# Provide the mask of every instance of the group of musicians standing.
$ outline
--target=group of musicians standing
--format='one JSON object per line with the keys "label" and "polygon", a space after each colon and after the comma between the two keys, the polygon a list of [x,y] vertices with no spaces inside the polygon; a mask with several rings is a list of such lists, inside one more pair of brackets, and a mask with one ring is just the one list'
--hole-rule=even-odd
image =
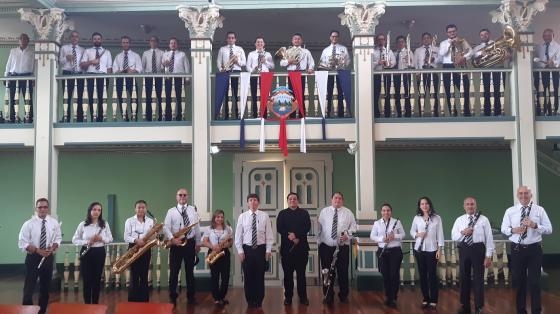
{"label": "group of musicians standing", "polygon": [[[168,210],[163,227],[165,236],[171,242],[170,257],[169,298],[176,306],[178,277],[183,261],[186,267],[187,304],[196,304],[194,270],[200,246],[208,247],[209,251],[223,251],[224,255],[211,265],[212,294],[217,305],[226,306],[231,262],[229,248],[234,243],[243,269],[245,297],[250,308],[261,308],[265,293],[265,273],[269,265],[274,238],[271,221],[266,211],[259,210],[259,197],[255,193],[247,196],[247,209],[239,216],[235,232],[225,223],[224,212],[218,209],[214,212],[209,230],[202,235],[198,224],[199,218],[196,208],[188,203],[187,189],[181,188],[176,193],[177,205]],[[531,201],[532,195],[529,187],[521,186],[516,193],[520,203],[507,209],[500,229],[511,241],[511,265],[514,284],[517,288],[517,313],[525,313],[527,281],[530,290],[532,313],[540,313],[540,278],[542,262],[541,235],[553,233],[551,223],[544,209]],[[476,313],[481,313],[484,305],[483,277],[485,268],[490,266],[494,248],[493,239],[489,220],[477,210],[475,197],[466,197],[463,202],[465,214],[457,218],[452,229],[452,240],[458,243],[461,291],[459,313],[471,313],[470,294],[472,285]],[[323,287],[324,304],[334,303],[334,280],[338,277],[340,303],[349,303],[349,289],[348,271],[350,243],[357,230],[354,214],[345,207],[343,193],[335,192],[331,199],[331,205],[322,209],[319,214],[317,240],[322,274],[326,276]],[[33,304],[32,296],[38,277],[40,282],[40,313],[45,313],[49,297],[49,289],[54,261],[53,255],[62,241],[60,224],[49,213],[49,201],[43,198],[36,201],[36,215],[24,223],[19,235],[19,248],[27,253],[23,304]],[[293,296],[293,273],[296,272],[299,304],[310,305],[306,290],[306,273],[309,251],[307,236],[311,228],[311,220],[307,210],[300,208],[297,193],[289,193],[287,197],[288,208],[279,212],[276,222],[281,238],[280,253],[284,277],[284,305],[291,305]],[[435,309],[438,301],[437,261],[443,255],[444,240],[442,218],[436,214],[432,201],[426,196],[419,198],[410,233],[415,240],[414,253],[418,267],[423,298],[421,304],[423,308]],[[106,254],[105,245],[113,241],[109,225],[102,217],[102,204],[95,202],[88,207],[85,220],[80,223],[72,239],[72,243],[83,246],[80,252],[83,278],[83,295],[85,303],[98,303],[101,286],[100,282]],[[405,233],[401,221],[394,218],[392,206],[386,203],[381,206],[381,218],[373,223],[370,238],[378,244],[377,256],[383,279],[387,306],[395,308],[400,283],[399,272],[403,257],[401,246]],[[155,226],[144,200],[135,202],[135,215],[126,220],[124,238],[130,247],[146,245],[145,235]],[[131,276],[128,300],[134,302],[149,302],[148,273],[151,255],[149,250],[130,265]],[[176,236],[185,226],[196,225],[181,236]]]}

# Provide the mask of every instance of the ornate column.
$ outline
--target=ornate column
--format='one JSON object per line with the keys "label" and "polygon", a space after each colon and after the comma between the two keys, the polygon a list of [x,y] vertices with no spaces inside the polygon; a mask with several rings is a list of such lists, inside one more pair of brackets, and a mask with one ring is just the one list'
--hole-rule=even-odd
{"label": "ornate column", "polygon": [[[352,36],[353,56],[355,79],[355,90],[356,142],[355,156],[356,190],[356,214],[359,232],[367,235],[376,217],[375,202],[375,152],[373,98],[373,71],[372,56],[374,48],[374,34],[380,18],[385,12],[386,0],[379,0],[372,3],[365,3],[345,2],[344,7],[344,13],[340,14],[341,24],[348,27]],[[376,276],[375,282],[380,278],[374,256],[375,248],[360,245],[358,255],[358,290],[370,290],[373,286],[380,287],[383,285],[372,285],[372,276]]]}
{"label": "ornate column", "polygon": [[210,76],[212,69],[212,41],[215,30],[222,27],[223,18],[219,12],[220,6],[213,4],[207,6],[199,7],[181,6],[177,7],[181,20],[185,21],[185,26],[189,32],[191,41],[192,87],[193,102],[192,125],[193,140],[192,147],[192,201],[197,207],[201,219],[206,226],[210,221],[212,206],[211,201],[212,175],[211,166],[212,162],[210,152],[211,92],[211,81]]}
{"label": "ornate column", "polygon": [[34,200],[41,197],[49,198],[52,215],[56,217],[57,203],[58,154],[57,149],[53,146],[54,140],[53,123],[56,119],[57,113],[57,91],[56,76],[58,67],[57,58],[59,53],[60,41],[65,31],[74,27],[67,20],[63,9],[54,8],[50,9],[18,9],[22,21],[26,21],[33,26],[35,42],[35,70],[36,78],[35,83],[34,118],[35,132],[34,155]]}
{"label": "ornate column", "polygon": [[[529,186],[533,192],[534,200],[538,203],[538,184],[537,155],[535,131],[535,109],[532,90],[533,82],[533,52],[534,48],[533,37],[534,33],[530,30],[530,26],[536,14],[545,11],[548,0],[522,1],[516,1],[502,0],[501,6],[496,10],[490,12],[493,23],[499,23],[504,26],[508,25],[513,27],[519,35],[520,41],[518,50],[513,52],[513,72],[510,81],[512,93],[512,114],[516,116],[515,128],[516,132],[516,139],[511,142],[513,187],[513,201],[517,201],[516,192],[518,187],[522,185]],[[527,88],[518,88],[523,86]]]}

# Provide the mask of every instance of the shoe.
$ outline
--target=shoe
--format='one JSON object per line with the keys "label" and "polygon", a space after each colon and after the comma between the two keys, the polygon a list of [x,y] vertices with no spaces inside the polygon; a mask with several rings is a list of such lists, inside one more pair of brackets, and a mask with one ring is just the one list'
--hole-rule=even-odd
{"label": "shoe", "polygon": [[349,299],[346,297],[344,298],[340,298],[340,302],[344,304],[348,304],[349,303]]}
{"label": "shoe", "polygon": [[292,299],[289,299],[285,298],[283,303],[286,307],[287,306],[292,304]]}
{"label": "shoe", "polygon": [[434,303],[433,302],[429,303],[430,310],[431,309],[436,309],[437,305],[437,303]]}
{"label": "shoe", "polygon": [[307,306],[309,305],[309,301],[306,297],[306,299],[301,299],[300,302],[301,305],[305,305]]}
{"label": "shoe", "polygon": [[262,303],[258,303],[254,306],[257,308],[262,308]]}
{"label": "shoe", "polygon": [[428,302],[424,301],[421,303],[421,307],[423,308],[427,308],[428,306]]}
{"label": "shoe", "polygon": [[393,308],[397,308],[397,303],[394,301],[389,301],[388,304],[389,307]]}
{"label": "shoe", "polygon": [[222,301],[223,305],[225,305],[229,304],[229,301],[227,299],[223,299]]}
{"label": "shoe", "polygon": [[483,308],[481,307],[477,307],[475,311],[476,314],[482,314],[483,312]]}
{"label": "shoe", "polygon": [[222,300],[215,300],[214,303],[216,305],[222,305]]}
{"label": "shoe", "polygon": [[461,307],[458,311],[457,313],[460,314],[470,314],[471,312],[469,307],[461,306]]}
{"label": "shoe", "polygon": [[176,308],[177,307],[177,303],[176,298],[171,298],[170,301],[171,304],[173,304],[173,308]]}
{"label": "shoe", "polygon": [[332,305],[334,302],[334,300],[332,299],[323,299],[323,304],[330,305]]}

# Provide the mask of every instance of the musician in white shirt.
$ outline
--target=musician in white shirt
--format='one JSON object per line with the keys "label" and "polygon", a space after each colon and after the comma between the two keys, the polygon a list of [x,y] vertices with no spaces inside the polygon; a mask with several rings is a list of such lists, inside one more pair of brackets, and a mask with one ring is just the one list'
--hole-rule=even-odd
{"label": "musician in white shirt", "polygon": [[[190,83],[188,78],[184,79],[180,77],[175,77],[173,78],[166,78],[165,83],[166,107],[163,113],[165,116],[165,121],[170,121],[174,119],[178,120],[178,121],[182,119],[182,101],[183,81],[186,85]],[[169,50],[163,53],[162,58],[162,63],[165,73],[183,73],[187,74],[190,73],[190,64],[185,52],[179,50],[179,44],[177,38],[173,37],[169,39]],[[176,116],[172,118],[172,96],[173,86],[174,88],[174,94],[176,101]]]}
{"label": "musician in white shirt", "polygon": [[[102,47],[102,35],[95,31],[92,36],[93,47],[85,50],[80,63],[80,67],[86,72],[92,74],[112,74],[112,59],[110,51]],[[90,115],[93,122],[94,116],[94,111],[93,107],[94,101],[94,81],[97,93],[97,115],[96,122],[103,122],[103,99],[104,89],[109,87],[109,79],[106,80],[106,86],[103,78],[98,78],[94,79],[87,79],[87,87]]]}
{"label": "musician in white shirt", "polygon": [[422,305],[423,309],[429,307],[433,309],[437,308],[438,296],[437,264],[440,257],[443,253],[444,241],[443,227],[441,217],[435,213],[432,201],[427,197],[423,196],[418,200],[417,209],[417,213],[413,220],[410,232],[410,234],[415,240],[414,253],[418,267],[423,298]]}
{"label": "musician in white shirt", "polygon": [[[195,297],[195,281],[194,272],[195,260],[200,249],[201,241],[201,233],[199,225],[199,217],[195,207],[187,204],[188,198],[188,192],[186,188],[180,188],[176,194],[177,205],[169,209],[165,218],[164,227],[164,233],[167,239],[170,240],[172,245],[170,249],[169,262],[170,275],[169,280],[169,294],[171,303],[175,305],[178,295],[177,288],[179,272],[184,260],[186,272],[187,302],[192,305],[197,304]],[[180,230],[196,223],[186,235],[176,235]]]}
{"label": "musician in white shirt", "polygon": [[[154,226],[154,220],[147,216],[147,202],[143,200],[139,200],[135,202],[135,215],[127,219],[125,223],[124,236],[124,241],[128,243],[128,249],[137,246],[139,250],[146,245],[146,241],[152,239],[145,239],[146,236]],[[128,292],[128,302],[149,302],[148,275],[151,257],[151,250],[148,250],[130,265],[130,286]]]}
{"label": "musician in white shirt", "polygon": [[[79,31],[72,31],[70,35],[70,44],[63,45],[60,49],[59,60],[59,64],[62,69],[62,75],[75,75],[81,73],[80,61],[85,50],[84,48],[79,45]],[[83,106],[82,108],[83,101],[84,79],[67,79],[62,81],[63,84],[67,84],[67,97],[68,109],[67,114],[68,118],[66,122],[69,122],[71,118],[72,102],[74,95],[74,89],[77,84],[77,93],[76,122],[83,122]]]}
{"label": "musician in white shirt", "polygon": [[[414,64],[416,69],[421,70],[436,69],[439,65],[440,61],[438,57],[439,49],[435,44],[432,34],[426,32],[422,34],[422,46],[418,47],[414,52]],[[427,95],[429,99],[433,97],[434,105],[433,115],[437,117],[439,114],[439,99],[438,95],[439,89],[439,73],[422,73],[420,78],[420,74],[416,74],[417,80],[417,91],[420,93],[420,85],[423,89],[423,94],[420,94],[420,97],[423,98]],[[432,91],[432,85],[433,87],[433,94]],[[424,113],[420,113],[421,116]]]}
{"label": "musician in white shirt", "polygon": [[[255,40],[255,45],[256,49],[248,54],[246,66],[247,71],[249,72],[258,74],[262,72],[269,72],[273,70],[275,65],[273,60],[272,55],[264,50],[265,44],[264,37],[258,36]],[[257,83],[259,79],[258,77],[251,77],[250,82],[251,93],[252,101],[252,110],[253,118],[258,118],[258,108],[259,106],[257,96],[257,88],[261,85]]]}
{"label": "musician in white shirt", "polygon": [[386,38],[385,34],[378,34],[375,39],[375,47],[372,56],[372,61],[374,69],[374,115],[376,118],[380,118],[380,103],[379,101],[381,93],[381,85],[382,77],[383,75],[385,97],[384,102],[384,117],[389,117],[391,113],[390,99],[391,95],[390,96],[391,75],[386,75],[378,74],[385,69],[393,68],[396,64],[395,56],[391,50],[386,48]]}
{"label": "musician in white shirt", "polygon": [[[315,64],[312,56],[309,50],[303,47],[303,37],[301,33],[294,33],[291,40],[292,46],[291,48],[299,49],[299,53],[298,58],[290,59],[284,59],[280,60],[280,66],[286,67],[287,71],[301,71],[303,75],[303,73],[313,74],[314,70]],[[302,75],[301,78],[301,95],[305,95],[306,76]],[[288,85],[289,89],[293,91],[292,82],[288,80]],[[293,118],[296,116],[296,111],[289,116]],[[305,106],[301,104],[303,112],[305,113]]]}
{"label": "musician in white shirt", "polygon": [[[116,73],[131,74],[140,73],[143,71],[143,67],[141,59],[139,55],[130,49],[130,45],[131,41],[130,37],[125,35],[121,37],[121,46],[124,50],[116,56],[113,63],[113,72]],[[126,104],[123,109],[123,77],[117,77],[115,81],[116,86],[117,98],[121,114],[127,122],[129,119]],[[129,77],[124,79],[125,81],[127,96],[124,102],[128,103],[129,96],[134,103],[133,94],[133,90],[136,86],[134,78]],[[137,96],[136,94],[136,103],[138,98],[138,91],[136,87]]]}
{"label": "musician in white shirt", "polygon": [[80,254],[81,259],[80,268],[83,280],[83,296],[85,304],[98,304],[101,286],[101,277],[104,267],[106,254],[105,245],[113,241],[113,238],[108,223],[102,218],[102,205],[98,202],[93,202],[88,207],[85,221],[80,222],[72,239],[72,243],[81,247]]}
{"label": "musician in white shirt", "polygon": [[390,204],[386,203],[381,206],[381,212],[382,218],[374,222],[370,235],[370,239],[374,241],[378,244],[378,249],[376,253],[379,264],[379,268],[383,277],[386,300],[385,305],[392,307],[397,307],[396,301],[400,282],[400,268],[402,263],[403,255],[401,248],[401,242],[405,236],[405,232],[401,222],[397,219],[391,217],[393,210]]}
{"label": "musician in white shirt", "polygon": [[[494,113],[493,115],[501,115],[501,90],[502,72],[482,73],[482,78],[484,90],[484,114],[488,116],[492,115],[492,110]],[[484,28],[479,31],[479,35],[481,43],[473,48],[473,59],[480,58],[485,54],[484,49],[494,44],[496,42],[490,39],[491,34],[488,29]],[[494,91],[492,96],[490,91],[491,79]],[[499,64],[493,67],[503,68],[505,64]],[[491,108],[491,96],[494,100],[494,108]],[[510,56],[509,53],[505,56],[509,60]]]}
{"label": "musician in white shirt", "polygon": [[[146,100],[146,120],[151,122],[153,118],[159,117],[157,121],[161,121],[162,115],[162,110],[161,106],[162,98],[162,91],[163,81],[161,77],[152,78],[154,77],[145,76]],[[150,49],[144,52],[142,56],[142,65],[146,75],[162,73],[163,69],[162,60],[164,52],[158,48],[159,44],[159,38],[156,36],[151,36],[149,40]],[[157,106],[153,107],[158,112],[152,112],[152,104],[153,98],[152,98],[154,83],[155,81],[155,91]]]}
{"label": "musician in white shirt", "polygon": [[33,305],[33,294],[39,277],[39,303],[40,309],[39,313],[44,314],[47,308],[52,277],[54,261],[54,257],[53,253],[58,249],[62,240],[60,225],[56,219],[49,215],[50,210],[47,198],[41,198],[36,201],[35,215],[23,224],[18,237],[18,246],[21,251],[27,254],[25,260],[25,278],[23,290],[23,305]]}
{"label": "musician in white shirt", "polygon": [[[217,62],[217,68],[219,72],[226,72],[239,73],[246,64],[244,49],[236,45],[236,33],[229,30],[226,34],[227,45],[220,48],[218,53]],[[230,77],[231,85],[226,87],[226,92],[231,86],[232,104],[235,120],[239,115],[237,103],[239,77]],[[229,113],[228,97],[224,97],[224,112]],[[229,114],[226,114],[224,118],[229,120]]]}
{"label": "musician in white shirt", "polygon": [[[340,35],[338,30],[332,30],[330,33],[330,45],[323,50],[320,59],[320,63],[319,67],[325,70],[334,71],[347,69],[350,63],[350,57],[347,48],[339,43]],[[336,77],[338,109],[337,116],[340,117],[344,117],[344,108],[343,103],[344,97],[342,87],[338,75],[329,75],[327,85],[327,116],[330,117],[331,115],[333,103],[333,92],[335,79]]]}
{"label": "musician in white shirt", "polygon": [[[404,96],[404,113],[405,117],[411,117],[411,96],[410,92],[411,80],[411,74],[393,74],[393,79],[395,95],[395,104],[398,117],[402,117],[401,98]],[[394,53],[396,62],[395,69],[400,70],[408,70],[413,68],[413,56],[411,51],[407,45],[406,38],[401,35],[396,38],[397,48]],[[401,87],[404,87],[404,95],[402,95],[401,94]]]}
{"label": "musician in white shirt", "polygon": [[453,226],[451,234],[452,240],[458,243],[459,253],[460,284],[461,288],[460,297],[461,307],[459,313],[471,313],[470,300],[471,286],[472,284],[474,295],[475,311],[477,314],[482,313],[482,309],[484,305],[484,268],[490,267],[492,263],[491,259],[494,251],[494,246],[491,226],[488,218],[480,213],[477,209],[476,198],[468,196],[464,199],[463,204],[465,214],[457,218]]}
{"label": "musician in white shirt", "polygon": [[249,308],[261,308],[265,293],[264,275],[266,270],[264,265],[271,260],[272,255],[271,251],[274,243],[274,234],[270,219],[267,213],[258,209],[259,205],[259,198],[257,194],[250,194],[246,197],[248,210],[244,212],[238,217],[235,236],[235,244],[243,270],[244,276],[244,285],[245,297]]}
{"label": "musician in white shirt", "polygon": [[[560,67],[560,44],[554,40],[554,33],[552,29],[544,29],[542,37],[544,42],[535,46],[535,57],[534,68],[546,68],[555,69]],[[553,100],[549,101],[545,101],[545,114],[552,115],[551,103],[554,102],[554,115],[556,115],[558,111],[560,76],[560,72],[556,71],[546,71],[542,72],[533,72],[534,79],[533,79],[535,90],[545,93],[551,93],[551,75],[552,77],[552,92]],[[540,97],[536,97],[537,102],[536,107],[537,115],[541,114]],[[542,80],[542,85],[544,90],[540,90],[541,78]]]}
{"label": "musician in white shirt", "polygon": [[319,215],[317,228],[318,232],[317,238],[321,269],[330,269],[334,255],[338,248],[336,266],[336,270],[332,275],[331,288],[323,287],[324,302],[331,305],[334,301],[334,280],[338,275],[339,293],[339,298],[341,303],[348,303],[349,285],[348,277],[349,255],[350,246],[353,235],[357,230],[357,227],[354,215],[348,208],[344,207],[344,200],[342,192],[334,192],[331,198],[331,205],[322,209]]}
{"label": "musician in white shirt", "polygon": [[518,313],[527,313],[526,308],[526,302],[527,286],[529,287],[531,298],[531,313],[541,313],[541,288],[540,284],[543,254],[541,244],[542,236],[547,235],[552,233],[552,226],[549,218],[544,208],[536,204],[532,200],[532,191],[526,186],[520,186],[517,191],[517,196],[519,203],[507,209],[504,215],[501,227],[501,232],[508,237],[511,242],[511,257],[510,261],[513,277],[513,284],[516,289],[516,305]]}
{"label": "musician in white shirt", "polygon": [[[19,37],[19,47],[11,49],[6,66],[4,74],[5,77],[12,76],[32,76],[34,71],[34,63],[35,61],[33,49],[29,45],[29,36],[23,32]],[[29,92],[29,98],[32,102],[33,96],[33,81],[21,80],[12,80],[8,82],[8,87],[10,91],[9,99],[10,103],[10,122],[14,123],[20,121],[16,121],[16,114],[14,108],[15,103],[16,83],[18,86],[17,90],[21,97],[26,97],[27,89]],[[31,122],[33,117],[33,106],[31,103],[29,116],[26,122]]]}

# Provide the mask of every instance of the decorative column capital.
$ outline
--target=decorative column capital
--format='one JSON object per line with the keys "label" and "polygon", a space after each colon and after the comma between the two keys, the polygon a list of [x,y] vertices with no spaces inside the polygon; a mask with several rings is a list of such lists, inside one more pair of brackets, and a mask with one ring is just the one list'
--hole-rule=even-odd
{"label": "decorative column capital", "polygon": [[51,40],[60,43],[62,36],[66,30],[73,30],[74,26],[72,22],[68,20],[66,14],[64,13],[64,9],[57,8],[45,9],[36,9],[20,8],[18,12],[21,16],[21,20],[31,24],[38,37],[37,40],[47,41]]}
{"label": "decorative column capital", "polygon": [[177,8],[179,17],[184,21],[185,25],[189,32],[191,39],[212,39],[217,28],[223,27],[223,23],[224,17],[220,15],[219,11],[221,7],[212,3],[207,6],[202,7],[184,6],[178,6]]}
{"label": "decorative column capital", "polygon": [[533,20],[537,13],[546,11],[546,4],[550,1],[546,0],[502,0],[499,8],[490,12],[493,23],[499,23],[503,26],[509,25],[521,32],[528,32]]}
{"label": "decorative column capital", "polygon": [[379,19],[385,12],[386,0],[378,0],[373,3],[344,2],[344,13],[338,15],[341,20],[341,25],[346,25],[349,29],[352,37],[365,35],[374,36],[376,27],[379,23]]}

